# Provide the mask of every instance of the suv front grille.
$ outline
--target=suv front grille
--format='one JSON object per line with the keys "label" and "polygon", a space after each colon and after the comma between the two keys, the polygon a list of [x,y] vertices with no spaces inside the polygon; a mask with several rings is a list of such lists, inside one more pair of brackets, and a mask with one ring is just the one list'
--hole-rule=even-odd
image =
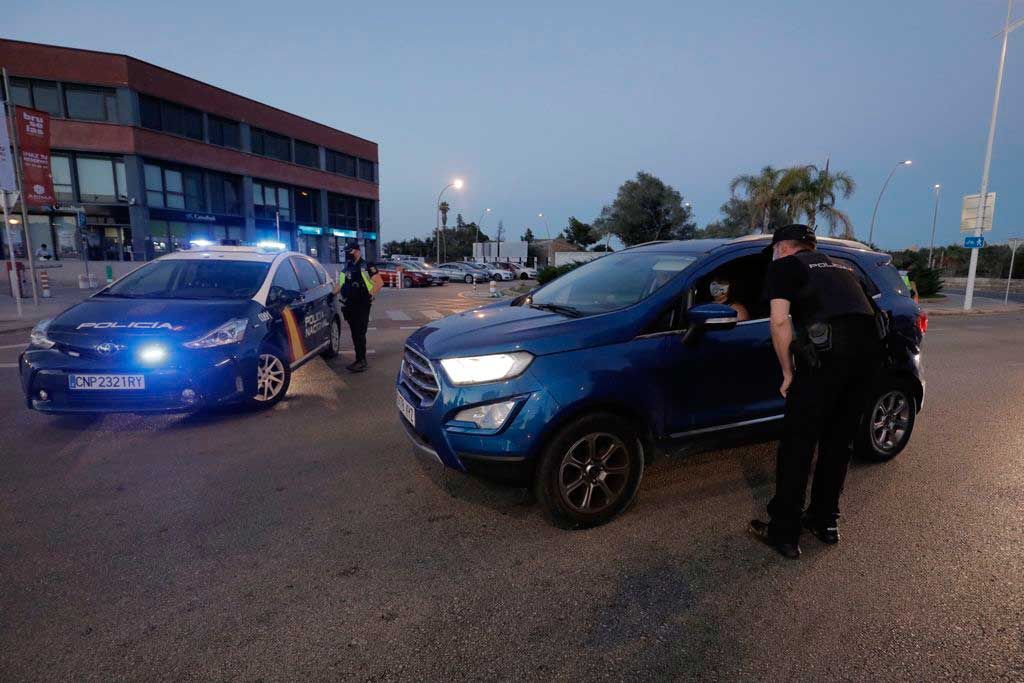
{"label": "suv front grille", "polygon": [[439,387],[437,378],[428,359],[408,346],[406,346],[404,352],[401,372],[403,385],[414,395],[419,399],[421,406],[427,406],[433,403],[439,392]]}

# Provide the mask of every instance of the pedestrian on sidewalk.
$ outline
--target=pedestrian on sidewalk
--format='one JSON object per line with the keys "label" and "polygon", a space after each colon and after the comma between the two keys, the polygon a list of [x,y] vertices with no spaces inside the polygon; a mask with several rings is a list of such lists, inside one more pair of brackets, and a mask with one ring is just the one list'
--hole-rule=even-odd
{"label": "pedestrian on sidewalk", "polygon": [[50,260],[51,256],[46,243],[42,243],[39,248],[36,249],[35,256],[41,260]]}
{"label": "pedestrian on sidewalk", "polygon": [[368,367],[366,356],[366,337],[371,307],[374,295],[383,287],[383,278],[376,267],[362,259],[360,247],[356,244],[350,244],[344,249],[347,257],[345,267],[339,274],[339,283],[341,291],[342,313],[349,325],[355,351],[355,361],[346,367],[351,372],[364,372]]}

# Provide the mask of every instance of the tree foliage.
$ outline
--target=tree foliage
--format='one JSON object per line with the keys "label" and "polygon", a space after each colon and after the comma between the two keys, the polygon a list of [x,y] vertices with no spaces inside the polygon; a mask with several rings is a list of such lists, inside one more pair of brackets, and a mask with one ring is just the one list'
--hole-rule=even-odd
{"label": "tree foliage", "polygon": [[695,235],[696,226],[693,222],[690,208],[683,205],[681,193],[651,174],[641,171],[635,178],[622,184],[613,203],[604,207],[594,225],[599,236],[609,234],[616,236],[627,246],[656,240],[671,239],[689,239]]}
{"label": "tree foliage", "polygon": [[598,237],[595,233],[592,225],[580,221],[574,216],[570,216],[568,220],[568,225],[563,231],[561,237],[570,243],[584,250],[589,246],[597,242]]}

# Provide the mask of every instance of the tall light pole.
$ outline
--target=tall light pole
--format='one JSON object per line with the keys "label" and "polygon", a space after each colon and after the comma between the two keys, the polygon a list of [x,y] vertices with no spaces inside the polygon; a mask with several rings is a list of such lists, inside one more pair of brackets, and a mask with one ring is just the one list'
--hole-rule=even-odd
{"label": "tall light pole", "polygon": [[482,222],[486,215],[490,213],[493,210],[490,208],[485,208],[480,217],[476,223],[476,237],[475,242],[479,243],[480,230]]}
{"label": "tall light pole", "polygon": [[912,164],[911,160],[907,159],[899,162],[895,165],[888,175],[882,187],[875,204],[871,219],[868,244],[871,245],[873,242],[873,234],[876,217],[880,202],[888,185],[896,170],[903,166],[908,166]]}
{"label": "tall light pole", "polygon": [[457,190],[461,189],[463,185],[462,179],[456,178],[441,190],[435,203],[436,217],[436,228],[435,232],[436,252],[436,262],[440,264],[440,246],[441,218],[440,205],[442,197],[447,190],[453,187]]}
{"label": "tall light pole", "polygon": [[543,213],[538,213],[538,218],[542,218],[546,228],[546,233],[548,240],[552,239],[550,238],[550,231],[547,220]]}
{"label": "tall light pole", "polygon": [[[986,208],[991,160],[1007,50],[1009,34],[1024,24],[1024,19],[1011,23],[1013,7],[1013,0],[1008,0],[1008,8],[1003,30],[1001,52],[998,70],[985,157],[983,169],[981,189],[975,223],[974,236],[979,238],[982,234],[984,212]],[[967,285],[964,302],[964,310],[970,310],[972,306],[978,258],[978,248],[973,248],[971,254]]]}
{"label": "tall light pole", "polygon": [[936,226],[941,184],[934,184],[934,202],[933,221],[932,226],[930,247],[929,252],[928,267],[930,270],[933,266],[933,258]]}

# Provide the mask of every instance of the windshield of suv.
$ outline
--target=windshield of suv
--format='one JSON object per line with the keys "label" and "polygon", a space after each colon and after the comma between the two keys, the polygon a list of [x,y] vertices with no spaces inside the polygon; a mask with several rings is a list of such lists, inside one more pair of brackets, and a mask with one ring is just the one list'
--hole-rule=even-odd
{"label": "windshield of suv", "polygon": [[189,299],[250,299],[262,285],[271,264],[263,262],[228,260],[175,259],[151,262],[130,274],[97,295],[130,298]]}
{"label": "windshield of suv", "polygon": [[566,273],[535,293],[528,302],[533,306],[549,306],[554,310],[571,311],[578,315],[591,315],[610,312],[633,305],[646,298],[662,287],[696,260],[696,255],[647,252],[623,252],[602,257]]}

